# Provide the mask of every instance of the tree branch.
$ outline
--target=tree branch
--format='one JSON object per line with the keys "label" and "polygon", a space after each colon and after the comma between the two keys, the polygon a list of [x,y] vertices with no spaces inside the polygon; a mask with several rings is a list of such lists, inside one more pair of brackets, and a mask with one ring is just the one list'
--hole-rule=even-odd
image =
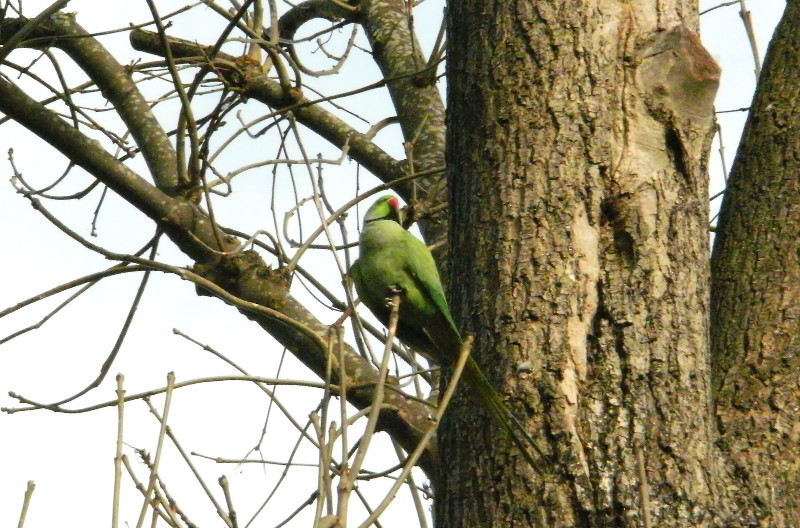
{"label": "tree branch", "polygon": [[[227,248],[219,248],[214,228],[207,214],[195,204],[185,199],[171,197],[148,182],[106,151],[98,144],[4,78],[0,78],[0,110],[47,142],[72,161],[105,184],[159,225],[178,247],[197,262],[198,273],[237,298],[272,309],[292,320],[306,324],[305,332],[278,319],[242,309],[318,375],[324,379],[328,359],[325,344],[330,327],[321,322],[289,294],[285,279],[279,271],[269,269],[257,253],[249,252],[232,255],[222,252],[238,246],[231,237],[221,237]],[[412,452],[431,425],[427,406],[408,397],[393,383],[396,390],[389,390],[384,401],[393,410],[381,412],[378,429],[389,432],[407,451]],[[337,380],[340,372],[347,376],[349,387],[362,387],[348,391],[348,401],[361,410],[372,404],[374,383],[378,380],[375,368],[346,345],[343,365],[334,371]],[[435,475],[435,447],[429,447],[419,464],[430,476]],[[116,106],[142,97],[118,94],[111,102]],[[98,75],[98,82],[103,90],[105,79]],[[136,118],[129,117],[134,124],[141,122]],[[136,86],[131,83],[130,88],[138,93]]]}
{"label": "tree branch", "polygon": [[113,190],[151,219],[160,224],[171,239],[185,252],[195,260],[205,261],[220,258],[212,249],[216,243],[211,224],[197,206],[187,201],[170,197],[145,180],[107,152],[95,141],[89,138],[23,92],[20,88],[0,77],[0,110],[58,150],[62,154]]}
{"label": "tree branch", "polygon": [[[331,113],[317,105],[310,105],[300,93],[288,98],[280,84],[264,75],[250,77],[245,75],[234,75],[231,66],[237,63],[236,57],[223,53],[218,53],[215,58],[219,63],[217,71],[226,76],[226,82],[235,86],[246,96],[278,110],[284,109],[293,112],[298,122],[312,130],[338,148],[348,148],[348,155],[363,166],[382,181],[387,182],[404,176],[401,164],[361,133]],[[131,32],[130,41],[134,49],[163,57],[165,52],[157,33],[136,29]],[[170,49],[174,58],[194,58],[206,60],[212,48],[169,36]]]}
{"label": "tree branch", "polygon": [[[29,34],[29,40],[22,43],[25,47],[42,46],[42,38],[50,46],[56,47],[67,53],[94,82],[112,105],[128,128],[141,151],[155,182],[159,188],[172,195],[178,184],[177,160],[171,142],[153,114],[147,102],[131,79],[129,71],[124,67],[94,38],[75,21],[74,15],[58,13],[43,22]],[[0,43],[4,43],[4,36],[13,35],[15,30],[25,25],[28,19],[7,19],[0,24]]]}
{"label": "tree branch", "polygon": [[388,89],[396,110],[406,143],[414,153],[411,162],[415,172],[445,165],[445,125],[444,106],[438,90],[435,85],[419,83],[416,76],[426,70],[427,62],[410,24],[405,0],[378,1],[365,0],[361,1],[362,23],[372,47],[373,57],[386,79],[396,79],[388,84]]}

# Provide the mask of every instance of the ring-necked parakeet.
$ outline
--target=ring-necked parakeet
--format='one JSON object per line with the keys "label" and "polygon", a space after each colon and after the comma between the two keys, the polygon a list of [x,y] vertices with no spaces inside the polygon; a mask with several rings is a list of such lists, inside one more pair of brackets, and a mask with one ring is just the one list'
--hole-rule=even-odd
{"label": "ring-necked parakeet", "polygon": [[[391,310],[387,302],[396,292],[401,295],[396,335],[401,341],[444,366],[452,366],[459,354],[462,340],[448,308],[440,278],[432,255],[424,243],[402,227],[399,198],[390,195],[379,198],[367,211],[360,238],[360,256],[351,266],[349,273],[361,300],[382,323],[387,324]],[[531,448],[544,458],[543,453],[490,384],[473,359],[468,357],[462,376],[534,467],[536,463],[527,448]]]}

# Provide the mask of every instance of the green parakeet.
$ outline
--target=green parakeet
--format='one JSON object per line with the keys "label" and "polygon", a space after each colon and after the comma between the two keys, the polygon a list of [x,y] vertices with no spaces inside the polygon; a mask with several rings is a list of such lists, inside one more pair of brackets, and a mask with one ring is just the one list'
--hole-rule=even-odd
{"label": "green parakeet", "polygon": [[[402,227],[399,198],[390,195],[379,198],[367,211],[360,238],[360,257],[352,264],[349,273],[360,299],[381,322],[387,325],[391,310],[388,301],[394,294],[400,294],[399,319],[396,335],[404,343],[444,366],[452,366],[459,354],[462,340],[448,308],[440,278],[432,255],[425,244]],[[527,448],[531,448],[545,458],[538,446],[511,412],[483,374],[473,359],[468,357],[462,376],[536,470],[536,462]]]}

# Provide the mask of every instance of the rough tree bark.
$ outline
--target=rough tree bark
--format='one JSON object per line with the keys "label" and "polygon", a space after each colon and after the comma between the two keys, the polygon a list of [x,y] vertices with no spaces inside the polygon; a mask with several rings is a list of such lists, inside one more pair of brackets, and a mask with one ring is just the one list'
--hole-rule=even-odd
{"label": "rough tree bark", "polygon": [[719,447],[730,459],[740,496],[754,493],[754,515],[763,526],[787,527],[800,525],[800,425],[798,421],[800,370],[800,254],[798,242],[800,219],[800,32],[800,2],[791,0],[775,34],[762,71],[759,86],[731,174],[719,220],[712,261],[712,366],[716,416],[719,426]]}
{"label": "rough tree bark", "polygon": [[713,123],[712,106],[720,71],[697,39],[697,4],[692,1],[615,2],[466,0],[451,3],[448,10],[449,46],[448,163],[451,199],[451,301],[462,328],[477,335],[474,354],[554,460],[541,462],[542,476],[533,471],[466,397],[448,416],[440,435],[441,468],[436,507],[438,526],[649,526],[692,527],[708,525],[715,517],[709,454],[712,448],[708,356],[708,234],[706,161]]}

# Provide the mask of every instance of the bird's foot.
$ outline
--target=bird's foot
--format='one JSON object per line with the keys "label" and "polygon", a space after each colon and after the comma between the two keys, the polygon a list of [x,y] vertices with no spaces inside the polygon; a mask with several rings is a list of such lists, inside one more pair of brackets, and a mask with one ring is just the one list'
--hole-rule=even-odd
{"label": "bird's foot", "polygon": [[387,290],[388,295],[385,299],[386,306],[391,309],[394,304],[394,299],[400,297],[404,292],[404,290],[398,286],[394,285],[395,286],[390,286]]}

